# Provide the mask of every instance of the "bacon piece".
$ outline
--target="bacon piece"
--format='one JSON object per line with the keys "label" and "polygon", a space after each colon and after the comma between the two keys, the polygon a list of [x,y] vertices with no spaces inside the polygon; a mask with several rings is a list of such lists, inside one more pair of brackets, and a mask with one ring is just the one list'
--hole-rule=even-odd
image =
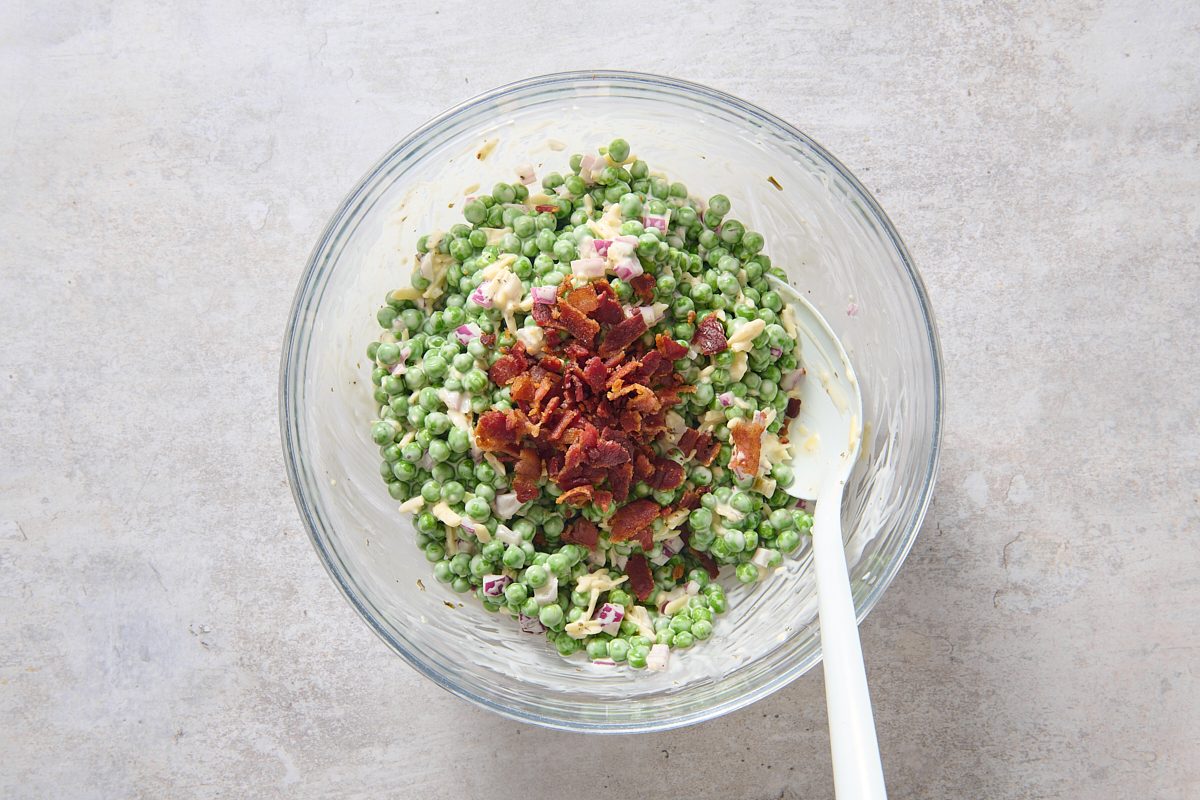
{"label": "bacon piece", "polygon": [[655,490],[668,491],[676,489],[683,483],[685,475],[682,465],[670,459],[660,458],[653,461],[654,473],[647,479],[647,483]]}
{"label": "bacon piece", "polygon": [[535,321],[539,325],[545,327],[553,323],[552,305],[543,303],[534,303],[532,309],[532,315]]}
{"label": "bacon piece", "polygon": [[640,545],[644,552],[650,551],[653,547],[653,529],[649,527],[644,528],[633,537],[632,541],[636,541]]}
{"label": "bacon piece", "polygon": [[756,421],[741,420],[737,425],[730,428],[730,432],[734,447],[733,455],[730,461],[730,467],[738,477],[747,478],[758,473],[761,449],[761,438],[764,428],[762,424]]}
{"label": "bacon piece", "polygon": [[634,461],[634,473],[638,480],[646,480],[653,472],[653,465],[651,461],[645,453],[638,453]]}
{"label": "bacon piece", "polygon": [[503,411],[489,410],[482,414],[476,424],[475,436],[478,447],[482,450],[488,451],[504,449],[505,445],[515,443],[519,437],[516,432],[510,426],[510,417]]}
{"label": "bacon piece", "polygon": [[605,468],[615,466],[630,461],[630,456],[619,443],[610,441],[601,441],[587,453],[587,462],[591,465]]}
{"label": "bacon piece", "polygon": [[518,343],[492,365],[489,370],[489,379],[498,386],[504,386],[518,375],[526,371],[529,367],[523,346]]}
{"label": "bacon piece", "polygon": [[645,601],[653,591],[654,587],[653,577],[644,554],[636,553],[629,557],[625,566],[625,572],[628,576],[630,587],[640,601]]}
{"label": "bacon piece", "polygon": [[623,430],[630,434],[640,434],[642,430],[642,415],[636,411],[632,410],[625,410],[620,415],[619,421]]}
{"label": "bacon piece", "polygon": [[720,442],[714,439],[710,433],[704,433],[699,435],[697,442],[694,456],[696,461],[702,465],[709,466],[715,459],[720,449]]}
{"label": "bacon piece", "polygon": [[652,350],[641,358],[641,365],[638,372],[639,378],[639,382],[647,384],[651,383],[654,377],[664,366],[669,369],[671,365],[657,350]]}
{"label": "bacon piece", "polygon": [[593,495],[593,502],[603,511],[607,511],[613,500],[612,493],[606,490],[600,489],[595,489]]}
{"label": "bacon piece", "polygon": [[651,303],[654,299],[654,291],[656,284],[656,277],[647,273],[643,273],[630,279],[630,286],[643,303]]}
{"label": "bacon piece", "polygon": [[528,373],[522,373],[513,380],[510,390],[510,394],[513,400],[520,403],[529,403],[534,401],[535,395],[540,388],[533,380]]}
{"label": "bacon piece", "polygon": [[695,452],[697,441],[699,437],[699,432],[691,428],[686,428],[678,441],[677,445],[684,456],[690,456]]}
{"label": "bacon piece", "polygon": [[583,376],[584,380],[592,390],[596,393],[603,391],[608,381],[609,371],[602,360],[597,357],[592,357],[587,361],[583,371]]}
{"label": "bacon piece", "polygon": [[491,348],[495,346],[497,340],[495,335],[490,333],[484,333],[480,335],[480,342],[486,347]]}
{"label": "bacon piece", "polygon": [[691,553],[706,571],[711,579],[716,579],[719,575],[719,566],[711,556],[706,552],[702,552],[689,547]]}
{"label": "bacon piece", "polygon": [[585,315],[590,315],[599,305],[599,301],[593,289],[589,286],[585,286],[569,292],[565,298],[565,302],[572,306]]}
{"label": "bacon piece", "polygon": [[542,356],[537,365],[549,372],[562,375],[564,367],[564,362],[560,359],[553,356]]}
{"label": "bacon piece", "polygon": [[590,550],[594,550],[598,541],[599,531],[596,525],[584,517],[577,517],[567,528],[562,537],[563,541],[582,545]]}
{"label": "bacon piece", "polygon": [[700,506],[703,495],[709,491],[708,487],[702,487],[698,489],[695,488],[686,490],[680,500],[676,505],[676,509],[681,509],[694,510]]}
{"label": "bacon piece", "polygon": [[608,472],[608,479],[610,488],[615,499],[622,502],[627,499],[632,482],[633,474],[633,463],[627,459],[625,462],[617,465]]}
{"label": "bacon piece", "polygon": [[564,413],[562,417],[548,436],[549,441],[555,441],[561,438],[573,422],[580,416],[578,411],[571,410]]}
{"label": "bacon piece", "polygon": [[788,398],[785,414],[785,419],[792,419],[797,416],[801,408],[801,402],[800,398]]}
{"label": "bacon piece", "polygon": [[644,317],[639,313],[627,318],[610,328],[599,348],[599,355],[603,358],[613,355],[624,350],[644,333],[647,329]]}
{"label": "bacon piece", "polygon": [[621,391],[633,390],[634,396],[625,405],[630,410],[645,414],[652,414],[660,410],[661,406],[659,398],[648,388],[640,384],[631,384]]}
{"label": "bacon piece", "polygon": [[593,496],[593,487],[590,485],[580,485],[566,491],[556,499],[556,504],[561,505],[566,504],[578,507],[582,507],[591,501]]}
{"label": "bacon piece", "polygon": [[666,334],[659,333],[656,337],[656,348],[665,358],[673,362],[682,358],[687,355],[688,349],[676,341]]}
{"label": "bacon piece", "polygon": [[609,294],[601,294],[596,301],[596,306],[594,311],[587,316],[605,325],[615,325],[625,318],[625,313],[616,298]]}
{"label": "bacon piece", "polygon": [[531,447],[523,447],[520,456],[515,468],[515,477],[512,485],[519,501],[523,503],[535,499],[538,495],[537,483],[542,474],[542,459],[535,449]]}
{"label": "bacon piece", "polygon": [[620,508],[613,516],[611,522],[611,538],[613,542],[625,541],[633,537],[643,528],[647,527],[659,516],[660,508],[653,500],[643,498],[634,501]]}
{"label": "bacon piece", "polygon": [[705,317],[697,326],[692,342],[702,354],[711,355],[727,350],[728,345],[723,326],[714,312]]}
{"label": "bacon piece", "polygon": [[596,336],[600,330],[600,324],[586,316],[574,306],[567,303],[559,303],[556,307],[557,319],[567,331],[586,347],[590,348]]}

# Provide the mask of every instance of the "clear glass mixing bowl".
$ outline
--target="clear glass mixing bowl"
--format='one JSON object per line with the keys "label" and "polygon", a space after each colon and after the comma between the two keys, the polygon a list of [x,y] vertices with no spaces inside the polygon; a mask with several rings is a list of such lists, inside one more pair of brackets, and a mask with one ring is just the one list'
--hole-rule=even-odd
{"label": "clear glass mixing bowl", "polygon": [[933,318],[921,279],[890,220],[859,182],[819,145],[781,119],[727,94],[670,78],[621,72],[579,72],[538,77],[489,92],[443,114],[409,135],[366,175],[341,205],[315,247],[296,294],[282,354],[281,425],[287,467],[297,505],[320,558],[345,596],[378,635],[412,666],[453,693],[507,716],[554,728],[602,732],[652,731],[704,721],[740,708],[786,685],[817,664],[821,653],[809,551],[803,551],[768,581],[749,589],[726,580],[731,608],[717,621],[712,639],[673,656],[667,672],[638,672],[559,657],[543,638],[522,634],[514,623],[437,583],[413,541],[414,529],[385,491],[369,429],[374,412],[365,347],[378,334],[374,314],[388,290],[406,284],[418,233],[456,223],[465,194],[514,177],[514,167],[529,161],[540,171],[565,170],[568,156],[623,136],[638,155],[705,198],[720,191],[731,198],[734,216],[765,235],[769,255],[826,316],[850,354],[862,385],[866,425],[862,454],[842,509],[855,603],[861,620],[889,586],[913,543],[931,496],[938,456],[942,407],[942,369]]}

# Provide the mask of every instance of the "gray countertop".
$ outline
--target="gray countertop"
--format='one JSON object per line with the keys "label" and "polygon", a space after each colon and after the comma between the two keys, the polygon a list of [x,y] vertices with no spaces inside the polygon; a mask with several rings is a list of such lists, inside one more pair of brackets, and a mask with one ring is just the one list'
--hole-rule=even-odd
{"label": "gray countertop", "polygon": [[[679,3],[662,12],[560,3],[449,6],[406,11],[376,3],[284,1],[258,12],[227,0],[210,3],[9,3],[0,14],[0,706],[0,795],[13,798],[168,797],[677,797],[816,798],[832,796],[821,671],[723,720],[662,735],[598,739],[539,730],[495,717],[439,690],[386,650],[337,593],[308,545],[286,485],[277,433],[276,377],[283,324],[304,259],[339,199],[391,144],[427,117],[485,88],[540,72],[603,66],[669,73],[731,91],[792,121],[842,158],[886,207],[922,269],[939,319],[946,360],[948,413],[938,494],[906,566],[861,631],[893,798],[1195,798],[1200,790],[1200,388],[1200,68],[1200,6],[1193,4],[950,3],[930,8],[833,2],[791,12],[788,3]],[[620,41],[608,41],[605,19],[625,17]]]}

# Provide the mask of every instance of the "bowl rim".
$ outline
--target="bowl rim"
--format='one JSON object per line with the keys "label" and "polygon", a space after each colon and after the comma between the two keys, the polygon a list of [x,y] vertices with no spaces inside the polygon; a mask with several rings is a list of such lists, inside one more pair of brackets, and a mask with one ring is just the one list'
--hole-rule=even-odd
{"label": "bowl rim", "polygon": [[737,711],[789,685],[821,661],[820,643],[810,663],[799,662],[753,689],[703,709],[663,719],[609,723],[601,721],[572,722],[527,711],[480,696],[423,663],[378,622],[352,581],[346,579],[339,559],[329,551],[300,474],[297,399],[289,389],[293,373],[301,370],[299,332],[308,298],[329,243],[342,230],[382,169],[401,153],[450,120],[477,107],[522,90],[586,81],[631,86],[667,87],[728,106],[802,142],[842,178],[859,197],[898,253],[918,302],[930,351],[933,383],[933,425],[930,455],[919,490],[919,501],[897,553],[855,609],[860,624],[874,608],[909,555],[929,510],[940,461],[944,408],[944,369],[941,344],[927,290],[910,254],[889,217],[866,187],[821,144],[778,116],[726,92],[699,83],[652,73],[617,70],[575,70],[537,75],[486,90],[440,113],[404,136],[364,174],[336,208],[311,251],[290,306],[280,358],[279,391],[279,424],[286,471],[293,498],[318,558],[346,600],[371,629],[395,653],[424,676],[453,694],[504,717],[556,730],[593,733],[661,732],[706,721]]}

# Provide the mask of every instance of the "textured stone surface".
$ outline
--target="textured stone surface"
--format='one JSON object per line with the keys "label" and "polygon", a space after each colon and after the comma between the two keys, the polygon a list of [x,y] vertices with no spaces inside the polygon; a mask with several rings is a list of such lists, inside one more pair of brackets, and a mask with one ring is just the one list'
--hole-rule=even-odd
{"label": "textured stone surface", "polygon": [[940,491],[907,566],[862,630],[893,798],[1195,797],[1200,785],[1200,594],[1198,406],[1200,7],[1193,3],[951,3],[928,8],[829,2],[792,12],[786,3],[675,4],[659,29],[644,19],[619,48],[591,45],[601,11],[579,18],[576,4],[468,5],[410,12],[386,4],[289,1],[247,12],[245,3],[63,2],[7,2],[0,11],[0,614],[0,795],[7,797],[474,797],[539,797],[573,786],[573,796],[805,798],[832,796],[821,677],[814,673],[752,708],[697,728],[651,737],[596,739],[546,732],[496,718],[438,690],[385,650],[336,593],[303,535],[285,483],[276,429],[276,369],[287,306],[304,259],[336,202],[388,146],[424,118],[480,90],[534,73],[602,65],[671,73],[733,91],[795,122],[846,161],[888,209],[923,270],[939,317],[948,379],[948,413]]}

